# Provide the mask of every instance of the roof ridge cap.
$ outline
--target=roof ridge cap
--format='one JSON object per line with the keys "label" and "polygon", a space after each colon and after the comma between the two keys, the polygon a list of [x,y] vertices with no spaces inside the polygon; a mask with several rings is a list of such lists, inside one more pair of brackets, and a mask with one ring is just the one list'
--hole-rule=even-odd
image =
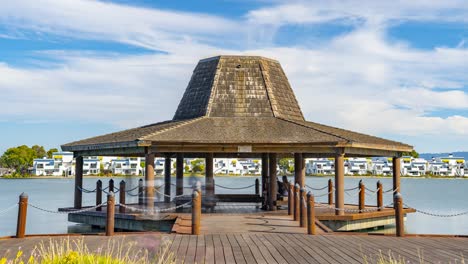
{"label": "roof ridge cap", "polygon": [[353,141],[349,139],[339,135],[336,135],[332,133],[328,132],[312,127],[308,126],[304,124],[298,123],[298,121],[285,119],[283,118],[277,117],[277,118],[282,120],[285,121],[299,125],[307,128],[312,129],[325,134],[331,135],[338,138],[341,138],[347,141],[348,142],[353,142]]}
{"label": "roof ridge cap", "polygon": [[[194,119],[181,120],[179,124],[172,126],[171,127],[156,131],[156,132],[148,134],[143,137],[142,137],[137,140],[146,140],[146,138],[154,136],[158,134],[163,133],[176,128],[179,128],[185,125],[190,124],[201,119],[206,118],[206,116],[201,116],[203,117],[193,118]],[[176,120],[172,120],[176,122],[178,121]]]}

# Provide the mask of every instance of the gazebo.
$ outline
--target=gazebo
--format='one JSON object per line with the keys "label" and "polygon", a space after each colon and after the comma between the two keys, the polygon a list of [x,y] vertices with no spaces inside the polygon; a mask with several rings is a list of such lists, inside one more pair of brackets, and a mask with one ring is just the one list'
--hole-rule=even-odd
{"label": "gazebo", "polygon": [[213,159],[217,157],[237,157],[262,158],[262,190],[267,193],[268,210],[276,210],[277,176],[277,156],[293,156],[295,161],[295,182],[304,188],[305,183],[305,159],[313,157],[329,157],[335,159],[335,211],[337,215],[344,213],[344,157],[363,157],[384,156],[393,158],[393,191],[400,189],[400,158],[403,152],[410,152],[413,148],[409,145],[364,134],[311,122],[305,120],[294,93],[279,62],[268,58],[256,56],[222,56],[204,59],[199,61],[172,120],[162,122],[69,143],[61,146],[64,151],[73,151],[76,158],[76,166],[74,207],[78,209],[82,207],[83,156],[137,156],[146,157],[145,192],[148,207],[154,207],[154,160],[156,156],[166,157],[164,194],[171,195],[171,158],[176,157],[176,195],[183,195],[183,158],[199,157],[206,159],[206,193],[214,193],[213,168]]}

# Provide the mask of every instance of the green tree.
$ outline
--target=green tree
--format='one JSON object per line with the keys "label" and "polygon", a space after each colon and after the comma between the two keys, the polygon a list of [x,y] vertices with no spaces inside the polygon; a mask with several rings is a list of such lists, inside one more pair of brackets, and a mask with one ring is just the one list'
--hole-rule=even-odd
{"label": "green tree", "polygon": [[16,147],[7,149],[7,150],[0,158],[0,165],[3,167],[14,169],[19,173],[24,174],[26,173],[29,166],[32,166],[34,158],[36,158],[37,152],[33,149],[25,145]]}
{"label": "green tree", "polygon": [[192,161],[191,162],[192,168],[192,172],[196,173],[200,173],[204,171],[205,170],[205,166],[203,160],[201,159],[196,159]]}
{"label": "green tree", "polygon": [[42,158],[47,156],[47,152],[45,150],[43,146],[35,145],[30,148],[35,152],[35,158]]}
{"label": "green tree", "polygon": [[[53,153],[58,152],[58,149],[56,148],[52,148],[47,151],[47,156],[48,158],[52,158],[53,154]],[[38,157],[41,158],[43,157]]]}
{"label": "green tree", "polygon": [[410,151],[412,152],[403,152],[402,155],[405,156],[410,156],[414,158],[419,158],[419,153],[414,150]]}
{"label": "green tree", "polygon": [[279,165],[281,170],[285,172],[288,171],[288,172],[292,172],[294,170],[294,166],[291,166],[290,164],[293,159],[289,158],[283,158],[279,160]]}

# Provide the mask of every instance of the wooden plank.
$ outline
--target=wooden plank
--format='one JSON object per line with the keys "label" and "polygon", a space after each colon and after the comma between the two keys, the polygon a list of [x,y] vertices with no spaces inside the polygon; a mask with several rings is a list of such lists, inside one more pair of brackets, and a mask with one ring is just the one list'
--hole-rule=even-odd
{"label": "wooden plank", "polygon": [[221,234],[217,235],[221,241],[224,253],[226,263],[234,263],[235,261],[233,253],[232,248],[225,234]]}
{"label": "wooden plank", "polygon": [[258,249],[259,251],[262,255],[265,260],[268,264],[273,263],[278,263],[275,259],[270,253],[268,249],[266,247],[259,239],[256,234],[251,234],[247,235],[247,234],[244,236],[248,236],[252,241]]}
{"label": "wooden plank", "polygon": [[263,234],[258,234],[257,236],[262,243],[275,259],[277,263],[288,263],[287,261],[278,251],[268,240]]}
{"label": "wooden plank", "polygon": [[282,250],[280,251],[283,252],[284,257],[288,256],[289,262],[290,263],[307,263],[307,260],[302,257],[290,244],[281,239],[282,238],[282,234],[271,234],[270,238],[273,244],[273,240],[275,245],[275,246]]}
{"label": "wooden plank", "polygon": [[309,243],[305,243],[301,240],[296,238],[293,234],[286,234],[286,236],[289,240],[291,244],[295,246],[304,250],[304,252],[308,254],[308,260],[312,263],[331,263],[326,260],[323,257],[310,247]]}
{"label": "wooden plank", "polygon": [[176,257],[177,259],[178,257],[177,252],[180,245],[180,240],[181,242],[182,236],[180,235],[175,235],[171,245],[170,248],[170,252],[172,252]]}
{"label": "wooden plank", "polygon": [[303,241],[308,244],[313,244],[314,246],[314,250],[318,252],[317,253],[325,258],[330,263],[343,263],[343,259],[342,258],[331,253],[326,247],[323,243],[319,238],[321,236],[308,236],[304,237],[304,235],[298,234],[294,236],[301,241]]}
{"label": "wooden plank", "polygon": [[201,235],[197,236],[197,247],[196,254],[195,263],[203,263],[205,262],[206,248],[205,236]]}
{"label": "wooden plank", "polygon": [[292,241],[290,237],[285,234],[284,234],[280,236],[280,237],[286,245],[288,245],[293,249],[295,253],[293,253],[298,255],[303,259],[304,263],[316,263],[316,261],[312,258],[309,255],[302,247],[297,245],[294,241]]}
{"label": "wooden plank", "polygon": [[337,254],[341,253],[347,256],[348,258],[349,263],[354,263],[358,264],[362,263],[362,256],[359,255],[357,250],[355,249],[350,248],[348,244],[344,243],[341,239],[335,239],[331,241],[329,236],[320,236],[320,237],[323,241],[329,245],[329,250],[330,250]]}
{"label": "wooden plank", "polygon": [[182,235],[182,240],[181,240],[179,248],[177,252],[177,256],[180,258],[177,260],[181,261],[177,263],[184,263],[185,261],[186,254],[190,237],[191,236],[186,235]]}
{"label": "wooden plank", "polygon": [[[215,247],[213,241],[213,236],[211,235],[205,235],[205,243],[206,247],[205,254],[205,264],[214,264],[215,262],[218,263],[224,263],[224,256],[223,254],[216,256],[216,258],[220,260],[221,261],[217,262],[215,261]],[[222,247],[220,253],[222,253]]]}
{"label": "wooden plank", "polygon": [[184,264],[190,264],[195,262],[195,258],[197,249],[197,236],[195,235],[190,235],[189,238],[187,249],[184,260]]}
{"label": "wooden plank", "polygon": [[226,235],[228,240],[231,245],[231,246],[234,256],[236,263],[246,263],[243,253],[236,239],[233,234],[228,234]]}
{"label": "wooden plank", "polygon": [[242,234],[239,236],[241,236],[248,247],[249,247],[254,259],[255,259],[256,263],[261,264],[265,264],[270,263],[272,262],[267,262],[263,256],[259,248],[253,241],[250,234]]}
{"label": "wooden plank", "polygon": [[240,234],[234,234],[234,236],[236,239],[240,247],[246,263],[257,263],[247,243]]}

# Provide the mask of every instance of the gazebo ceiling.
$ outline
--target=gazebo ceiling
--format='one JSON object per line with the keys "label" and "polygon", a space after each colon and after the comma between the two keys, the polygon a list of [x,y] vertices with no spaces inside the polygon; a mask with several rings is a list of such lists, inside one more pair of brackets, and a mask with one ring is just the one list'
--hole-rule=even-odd
{"label": "gazebo ceiling", "polygon": [[74,151],[76,155],[143,155],[146,151],[163,152],[217,152],[228,153],[251,152],[255,153],[270,152],[288,153],[295,152],[332,154],[338,150],[353,155],[379,156],[384,155],[394,155],[398,152],[411,151],[411,146],[401,143],[350,131],[305,121],[293,91],[278,61],[256,56],[219,56],[202,60],[197,65],[187,88],[172,120],[87,139],[63,145],[62,150]]}

